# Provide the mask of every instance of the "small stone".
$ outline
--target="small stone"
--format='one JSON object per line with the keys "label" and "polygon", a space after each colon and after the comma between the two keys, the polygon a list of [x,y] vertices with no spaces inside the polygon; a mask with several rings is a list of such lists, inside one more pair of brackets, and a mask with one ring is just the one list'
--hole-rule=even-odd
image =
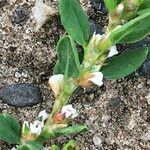
{"label": "small stone", "polygon": [[145,143],[146,142],[150,141],[150,130],[148,130],[148,132],[141,136],[141,141],[142,139]]}
{"label": "small stone", "polygon": [[94,94],[92,92],[89,96],[89,99],[92,100],[94,99]]}
{"label": "small stone", "polygon": [[24,5],[17,6],[16,10],[13,12],[12,16],[10,16],[10,19],[13,24],[22,25],[24,25],[27,21],[29,19],[29,15],[28,6],[27,4],[22,4]]}
{"label": "small stone", "polygon": [[100,137],[98,136],[100,135],[95,134],[93,137],[93,142],[95,146],[100,146],[102,143],[102,141]]}
{"label": "small stone", "polygon": [[6,86],[0,89],[0,99],[1,99],[6,103],[13,106],[17,107],[21,107],[32,106],[41,102],[42,101],[41,92],[40,94],[40,89],[37,87],[31,84],[27,83],[21,83],[19,84],[15,84]]}
{"label": "small stone", "polygon": [[7,2],[7,0],[0,0],[0,7],[4,6]]}
{"label": "small stone", "polygon": [[112,108],[116,109],[120,108],[120,107],[123,103],[123,101],[119,98],[121,97],[117,97],[115,98],[111,98],[109,102],[109,106]]}
{"label": "small stone", "polygon": [[147,102],[150,106],[150,93],[148,93],[146,97]]}
{"label": "small stone", "polygon": [[15,72],[15,78],[20,78],[22,76],[19,72]]}

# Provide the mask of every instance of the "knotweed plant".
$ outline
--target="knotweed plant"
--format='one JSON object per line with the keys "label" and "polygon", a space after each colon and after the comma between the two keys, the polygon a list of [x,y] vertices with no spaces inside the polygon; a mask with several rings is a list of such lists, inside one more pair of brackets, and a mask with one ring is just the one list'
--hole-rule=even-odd
{"label": "knotweed plant", "polygon": [[[55,102],[51,114],[47,114],[45,110],[40,112],[33,124],[26,121],[25,120],[21,128],[16,119],[7,114],[0,114],[0,139],[16,146],[11,149],[24,150],[44,150],[44,144],[46,140],[52,139],[61,136],[65,136],[86,131],[89,129],[86,126],[77,124],[71,126],[71,121],[80,113],[69,103],[69,99],[73,93],[78,87],[89,88],[96,86],[103,86],[103,78],[114,80],[125,77],[139,68],[146,58],[148,53],[148,47],[143,47],[132,50],[126,50],[119,55],[115,44],[132,43],[140,41],[150,33],[150,0],[104,0],[106,6],[108,10],[109,23],[105,29],[105,33],[101,35],[95,32],[90,37],[90,29],[88,21],[88,18],[82,8],[78,0],[59,0],[59,12],[61,19],[61,21],[68,34],[60,38],[56,50],[58,59],[54,68],[54,75],[49,78],[49,85],[53,92],[55,97]],[[60,149],[67,150],[79,150],[78,146],[74,140],[71,140]],[[58,145],[52,145],[48,150],[59,150]],[[77,45],[82,49],[82,55],[78,52]]]}

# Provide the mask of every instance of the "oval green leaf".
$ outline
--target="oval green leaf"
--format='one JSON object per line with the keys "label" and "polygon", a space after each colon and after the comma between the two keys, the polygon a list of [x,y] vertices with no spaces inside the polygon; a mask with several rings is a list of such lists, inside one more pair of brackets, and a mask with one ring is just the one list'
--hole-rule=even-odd
{"label": "oval green leaf", "polygon": [[62,37],[58,43],[57,47],[57,51],[58,61],[56,64],[54,71],[57,73],[59,72],[64,74],[69,77],[71,77],[79,75],[80,69],[80,65],[78,53],[74,42],[70,36],[65,36],[63,37]]}
{"label": "oval green leaf", "polygon": [[61,19],[61,21],[64,27],[68,33],[73,39],[75,41],[79,44],[83,46],[87,45],[87,44],[89,40],[89,36],[90,30],[87,16],[86,15],[79,3],[78,0],[60,0],[59,3],[59,7]]}
{"label": "oval green leaf", "polygon": [[102,67],[101,70],[101,71],[107,79],[112,79],[112,80],[121,78],[125,77],[138,69],[142,64],[147,57],[148,52],[148,48],[141,48],[134,50],[130,50],[122,53],[121,55],[114,57],[110,58],[106,63],[107,63],[107,65]]}
{"label": "oval green leaf", "polygon": [[63,135],[67,135],[65,136],[78,133],[82,132],[86,132],[88,130],[87,126],[83,125],[75,125],[73,126],[69,126],[71,127],[57,129],[53,131],[56,135],[60,136]]}
{"label": "oval green leaf", "polygon": [[3,140],[11,144],[16,144],[20,142],[21,130],[20,126],[17,120],[9,115],[7,114],[0,114],[0,140]]}

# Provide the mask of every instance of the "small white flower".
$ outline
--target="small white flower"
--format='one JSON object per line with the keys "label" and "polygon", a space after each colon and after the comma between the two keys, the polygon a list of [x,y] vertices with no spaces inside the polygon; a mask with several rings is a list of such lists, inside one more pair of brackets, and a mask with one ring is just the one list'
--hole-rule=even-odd
{"label": "small white flower", "polygon": [[35,6],[32,8],[32,13],[34,18],[36,22],[36,30],[40,29],[43,25],[50,17],[51,16],[55,15],[57,12],[55,9],[43,3],[43,0],[36,0]]}
{"label": "small white flower", "polygon": [[12,147],[11,150],[17,150],[17,149],[16,145],[15,147]]}
{"label": "small white flower", "polygon": [[40,112],[38,116],[38,118],[39,118],[43,119],[40,121],[44,122],[48,117],[49,116],[46,112],[46,110],[44,110]]}
{"label": "small white flower", "polygon": [[118,52],[116,46],[112,46],[109,50],[110,50],[108,54],[107,58],[109,58],[113,56],[118,54]]}
{"label": "small white flower", "polygon": [[62,107],[61,114],[64,114],[66,118],[67,118],[71,117],[72,119],[78,116],[77,110],[72,107],[72,105],[66,105]]}
{"label": "small white flower", "polygon": [[63,74],[59,74],[57,75],[53,75],[53,76],[49,78],[49,84],[54,93],[56,97],[59,95],[61,88],[62,85],[64,81],[64,75]]}
{"label": "small white flower", "polygon": [[30,123],[30,132],[33,134],[40,135],[41,132],[44,125],[43,122],[41,122],[37,120],[35,121],[33,122],[35,123]]}
{"label": "small white flower", "polygon": [[86,79],[89,81],[90,81],[96,85],[100,86],[103,85],[103,76],[102,72],[94,72],[90,74],[90,78]]}
{"label": "small white flower", "polygon": [[121,14],[123,12],[124,8],[124,4],[120,3],[117,7],[117,13]]}

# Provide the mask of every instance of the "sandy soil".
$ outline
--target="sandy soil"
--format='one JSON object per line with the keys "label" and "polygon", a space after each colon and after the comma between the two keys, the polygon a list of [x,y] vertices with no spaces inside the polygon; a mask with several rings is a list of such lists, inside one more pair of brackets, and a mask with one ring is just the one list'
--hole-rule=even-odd
{"label": "sandy soil", "polygon": [[[65,142],[72,138],[76,139],[82,150],[148,150],[150,147],[149,143],[150,137],[150,129],[149,125],[150,121],[150,78],[134,76],[133,78],[129,77],[123,80],[113,81],[105,81],[104,85],[100,88],[93,88],[83,92],[80,88],[71,99],[71,103],[79,110],[80,114],[78,118],[73,123],[86,123],[90,129],[90,131],[84,134],[80,134],[67,137],[63,137],[47,142],[45,146],[50,146],[51,143],[59,143],[60,147]],[[7,4],[0,8],[0,87],[1,87],[15,83],[32,83],[39,86],[41,90],[43,98],[43,102],[33,107],[19,108],[15,108],[4,103],[0,99],[0,112],[6,112],[18,118],[20,123],[26,120],[33,121],[36,117],[39,111],[45,109],[49,112],[51,111],[54,99],[52,93],[48,88],[47,82],[52,72],[56,59],[55,47],[58,40],[65,32],[61,25],[59,16],[53,17],[38,33],[34,31],[34,21],[31,14],[31,9],[33,6],[33,0],[24,0],[14,1],[16,0],[8,1]],[[102,28],[107,22],[106,14],[104,14],[100,11],[96,12],[91,7],[89,12],[91,21],[95,18],[97,23],[101,23],[98,28]],[[21,25],[14,21],[14,12],[19,5],[25,5],[25,18],[21,21]],[[10,150],[12,146],[7,144],[4,142],[0,142],[0,150]],[[47,1],[45,1],[49,4],[58,2],[54,0]],[[16,75],[16,72],[21,74],[21,77]]]}

